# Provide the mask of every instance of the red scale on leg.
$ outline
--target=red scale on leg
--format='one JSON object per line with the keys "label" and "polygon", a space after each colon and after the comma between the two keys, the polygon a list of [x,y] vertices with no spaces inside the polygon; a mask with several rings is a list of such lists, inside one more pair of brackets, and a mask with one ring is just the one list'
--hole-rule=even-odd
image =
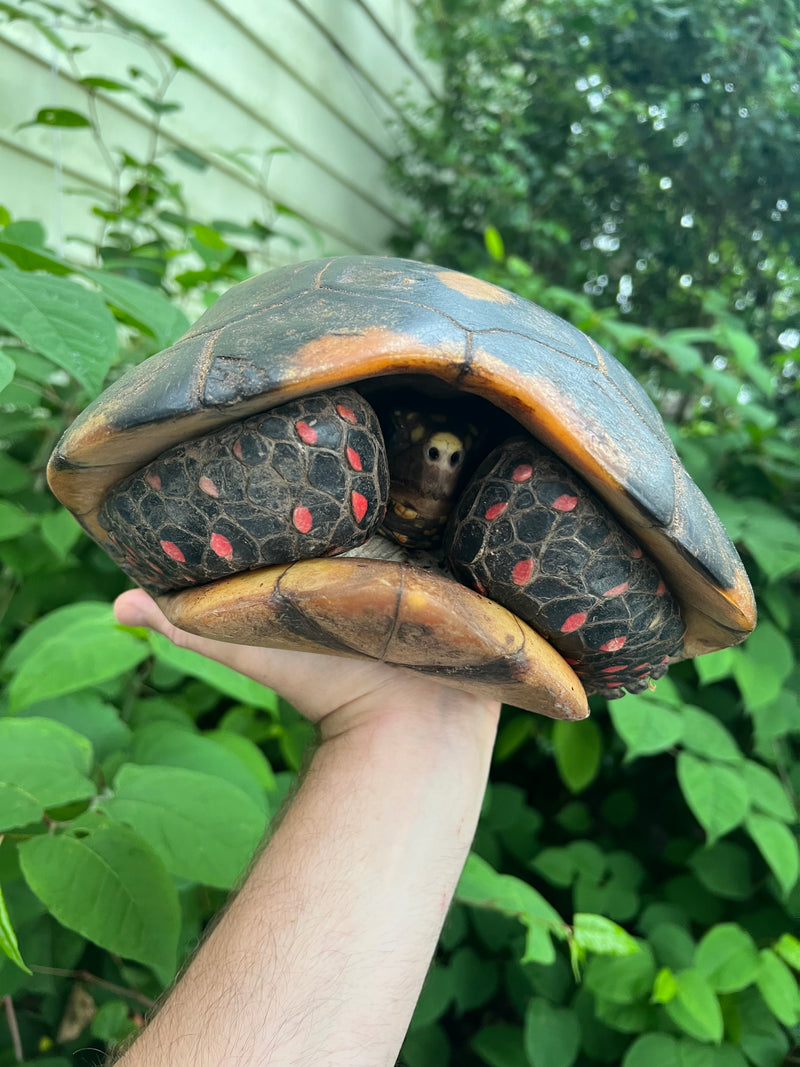
{"label": "red scale on leg", "polygon": [[362,471],[362,463],[361,458],[357,451],[349,446],[346,449],[347,458],[351,468],[357,471]]}
{"label": "red scale on leg", "polygon": [[580,613],[575,613],[569,616],[562,625],[560,629],[562,633],[569,633],[579,629],[586,621],[588,613],[582,612]]}
{"label": "red scale on leg", "polygon": [[342,419],[352,424],[357,424],[357,418],[354,412],[348,407],[342,404],[337,404],[336,407],[337,412]]}
{"label": "red scale on leg", "polygon": [[567,512],[572,510],[576,507],[578,500],[577,496],[565,493],[561,495],[553,501],[551,506],[556,510],[563,512]]}
{"label": "red scale on leg", "polygon": [[612,651],[616,651],[620,649],[625,645],[627,639],[624,635],[607,640],[604,644],[600,646],[600,650],[608,652]]}
{"label": "red scale on leg", "polygon": [[534,560],[530,558],[518,561],[514,566],[512,572],[512,579],[513,583],[519,586],[525,585],[530,579],[534,570]]}
{"label": "red scale on leg", "polygon": [[202,492],[214,498],[219,498],[219,490],[210,478],[204,475],[198,480],[198,486]]}
{"label": "red scale on leg", "polygon": [[307,444],[312,445],[316,444],[318,436],[316,430],[304,420],[300,420],[295,423],[295,428],[300,438]]}
{"label": "red scale on leg", "polygon": [[519,464],[514,470],[511,475],[511,479],[513,482],[520,483],[528,480],[532,477],[533,469],[530,464]]}
{"label": "red scale on leg", "polygon": [[661,579],[656,589],[656,596],[663,596],[666,591],[666,587],[664,582]]}
{"label": "red scale on leg", "polygon": [[627,591],[629,587],[629,582],[626,581],[606,591],[602,595],[605,597],[613,597],[621,595]]}
{"label": "red scale on leg", "polygon": [[313,519],[309,510],[305,507],[301,505],[295,508],[292,515],[292,520],[293,524],[298,531],[302,533],[307,533],[311,530],[313,523]]}
{"label": "red scale on leg", "polygon": [[351,503],[352,509],[357,521],[361,522],[367,512],[368,506],[368,500],[360,493],[354,490],[351,494]]}
{"label": "red scale on leg", "polygon": [[492,505],[486,510],[484,517],[488,520],[493,520],[501,515],[508,507],[508,501],[503,502],[499,502]]}
{"label": "red scale on leg", "polygon": [[233,548],[229,540],[222,535],[217,533],[212,533],[210,540],[210,544],[212,549],[216,555],[229,561],[233,559]]}
{"label": "red scale on leg", "polygon": [[145,479],[152,488],[156,490],[160,490],[162,486],[161,478],[156,472],[149,472],[145,477]]}
{"label": "red scale on leg", "polygon": [[185,562],[185,556],[178,546],[173,542],[166,540],[161,540],[160,543],[162,550],[170,557],[174,560],[181,563]]}
{"label": "red scale on leg", "polygon": [[235,456],[240,460],[243,458],[243,454],[241,442],[237,440],[232,447],[232,450]]}

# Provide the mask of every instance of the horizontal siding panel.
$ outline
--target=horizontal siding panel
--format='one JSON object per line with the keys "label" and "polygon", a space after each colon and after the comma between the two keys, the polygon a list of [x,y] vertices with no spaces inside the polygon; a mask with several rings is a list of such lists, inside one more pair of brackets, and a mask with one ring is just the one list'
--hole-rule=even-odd
{"label": "horizontal siding panel", "polygon": [[394,44],[407,66],[414,80],[421,84],[420,97],[424,90],[435,96],[440,95],[442,90],[441,69],[421,53],[416,38],[417,17],[412,0],[355,0],[359,5],[368,10],[371,17],[381,26],[383,31]]}
{"label": "horizontal siding panel", "polygon": [[[163,46],[183,56],[196,70],[178,72],[166,95],[182,109],[162,118],[161,150],[185,146],[213,164],[201,174],[160,155],[160,162],[183,183],[190,209],[198,218],[265,219],[264,183],[237,168],[230,157],[239,152],[258,169],[275,149],[289,148],[268,163],[268,193],[319,230],[315,241],[300,221],[281,218],[280,229],[291,227],[302,241],[298,256],[333,251],[380,251],[406,209],[384,181],[385,160],[394,150],[395,93],[415,83],[417,93],[427,96],[427,84],[409,49],[414,23],[406,0],[278,0],[185,0],[173,5],[157,0],[117,0],[102,5],[163,35]],[[88,130],[55,132],[39,126],[13,132],[41,107],[58,106],[87,111],[85,91],[68,75],[49,68],[64,58],[22,20],[3,27],[0,37],[0,198],[14,214],[30,214],[29,184],[35,172],[40,188],[53,188],[45,170],[55,151],[71,185],[81,178],[106,188],[112,178]],[[137,158],[149,158],[151,114],[130,95],[109,93],[97,98],[105,141],[112,149],[122,146]],[[133,37],[75,34],[74,41],[91,47],[76,57],[81,75],[100,74],[128,81],[127,67],[153,65]],[[81,210],[63,208],[65,219],[81,217]]]}

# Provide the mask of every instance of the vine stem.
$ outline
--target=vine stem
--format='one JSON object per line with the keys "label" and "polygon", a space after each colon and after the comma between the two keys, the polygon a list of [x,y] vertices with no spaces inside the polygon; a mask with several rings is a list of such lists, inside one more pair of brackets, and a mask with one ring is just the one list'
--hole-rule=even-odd
{"label": "vine stem", "polygon": [[12,999],[10,995],[5,995],[3,999],[15,1058],[18,1063],[23,1063],[25,1059],[15,1011]]}
{"label": "vine stem", "polygon": [[98,985],[107,990],[137,1001],[147,1008],[151,1008],[156,1004],[154,1000],[139,992],[108,981],[85,970],[73,970],[34,965],[30,969],[35,972],[61,977],[66,977]]}

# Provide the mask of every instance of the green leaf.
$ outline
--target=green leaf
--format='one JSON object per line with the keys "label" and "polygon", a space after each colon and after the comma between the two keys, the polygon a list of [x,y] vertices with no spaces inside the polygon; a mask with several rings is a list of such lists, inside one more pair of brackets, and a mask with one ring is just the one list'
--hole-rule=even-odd
{"label": "green leaf", "polygon": [[487,251],[492,258],[498,261],[502,261],[505,257],[505,250],[503,240],[499,231],[494,226],[488,226],[484,232],[484,240]]}
{"label": "green leaf", "polygon": [[9,917],[1,885],[0,887],[0,949],[13,963],[27,974],[32,973],[24,962],[19,950],[17,938]]}
{"label": "green leaf", "polygon": [[780,885],[785,897],[794,888],[800,874],[800,855],[796,838],[784,824],[766,815],[751,814],[746,821],[745,828],[752,838]]}
{"label": "green leaf", "polygon": [[784,822],[793,823],[797,817],[791,800],[779,778],[762,764],[747,760],[742,767],[744,780],[749,792],[752,806]]}
{"label": "green leaf", "polygon": [[599,769],[602,752],[602,740],[599,728],[593,720],[589,719],[579,723],[573,723],[557,720],[553,725],[552,739],[557,766],[561,779],[573,793],[580,793],[593,781]]}
{"label": "green leaf", "polygon": [[749,808],[749,795],[740,773],[734,769],[702,760],[688,753],[680,753],[677,762],[678,781],[687,804],[706,832],[710,842],[727,833],[742,822]]}
{"label": "green leaf", "polygon": [[100,297],[68,279],[3,269],[0,273],[0,323],[13,335],[72,375],[94,395],[99,392],[107,372],[117,355],[116,329],[113,317]]}
{"label": "green leaf", "polygon": [[12,241],[7,230],[0,238],[0,254],[6,256],[21,269],[27,271],[45,271],[50,274],[61,275],[72,274],[78,272],[74,265],[41,247],[40,242],[35,242],[34,247],[22,240]]}
{"label": "green leaf", "polygon": [[778,940],[773,947],[774,951],[786,962],[797,971],[800,971],[800,939],[791,934],[785,933]]}
{"label": "green leaf", "polygon": [[166,348],[188,329],[189,321],[185,314],[159,290],[141,282],[105,271],[83,270],[83,275],[94,282],[111,305],[125,314],[143,330],[155,338],[160,348]]}
{"label": "green leaf", "polygon": [[166,638],[152,630],[147,636],[157,659],[187,674],[200,679],[222,693],[243,704],[265,709],[277,713],[278,707],[278,698],[274,691],[244,676],[230,668],[209,659],[191,650],[178,648]]}
{"label": "green leaf", "polygon": [[754,982],[761,966],[755,943],[749,934],[734,922],[715,926],[705,934],[697,947],[693,964],[696,969],[705,975],[714,991],[718,993],[731,993],[739,991]]}
{"label": "green leaf", "polygon": [[675,976],[677,987],[676,996],[665,1005],[666,1011],[674,1023],[687,1033],[701,1041],[721,1042],[723,1032],[723,1019],[719,1001],[706,977],[698,970],[690,969],[681,972]]}
{"label": "green leaf", "polygon": [[595,953],[616,956],[625,956],[641,951],[638,942],[621,927],[604,916],[591,914],[575,914],[573,921],[573,938],[582,950]]}
{"label": "green leaf", "polygon": [[132,87],[128,84],[113,80],[106,77],[94,76],[80,78],[79,83],[89,88],[97,88],[109,91],[131,91]]}
{"label": "green leaf", "polygon": [[110,753],[128,747],[132,736],[130,728],[121,719],[118,710],[95,694],[83,690],[74,694],[64,695],[32,705],[19,713],[19,718],[40,717],[59,722],[88,739],[92,746],[97,762],[103,761]]}
{"label": "green leaf", "polygon": [[580,1021],[572,1009],[557,1007],[542,997],[530,999],[525,1013],[524,1040],[525,1050],[531,1067],[571,1067],[578,1055],[580,1049],[581,1035]]}
{"label": "green leaf", "polygon": [[[4,781],[0,781],[0,832],[24,826],[41,820],[43,815],[43,805],[28,791]],[[0,776],[5,772],[0,766]]]}
{"label": "green leaf", "polygon": [[737,510],[739,521],[735,539],[742,540],[769,579],[776,581],[800,568],[800,526],[778,508],[756,498],[746,498],[738,501]]}
{"label": "green leaf", "polygon": [[113,614],[108,604],[90,601],[82,601],[55,610],[40,618],[25,630],[6,655],[3,661],[3,668],[8,671],[14,671],[48,638],[56,636],[75,624],[87,621],[113,618]]}
{"label": "green leaf", "polygon": [[8,385],[10,384],[14,377],[16,368],[14,361],[6,352],[0,351],[0,393]]}
{"label": "green leaf", "polygon": [[91,122],[87,117],[78,112],[69,109],[49,107],[38,111],[35,119],[20,125],[16,129],[20,129],[35,125],[44,125],[54,127],[85,128],[91,127]]}
{"label": "green leaf", "polygon": [[678,985],[673,971],[668,967],[662,967],[657,974],[653,983],[652,998],[653,1003],[666,1004],[675,998],[678,992]]}
{"label": "green leaf", "polygon": [[503,914],[517,918],[527,927],[527,940],[522,962],[533,960],[542,963],[552,963],[556,957],[551,938],[552,933],[562,938],[566,932],[564,921],[555,909],[532,887],[518,878],[498,873],[485,861],[472,852],[468,858],[456,891],[456,897],[459,902],[498,911]]}
{"label": "green leaf", "polygon": [[629,1047],[622,1062],[622,1067],[683,1067],[678,1039],[670,1035],[658,1033],[649,1033],[641,1036]]}
{"label": "green leaf", "polygon": [[496,992],[498,984],[497,966],[491,961],[482,958],[469,946],[462,946],[452,955],[448,970],[454,1003],[458,1012],[462,1014],[475,1009],[486,1003]]}
{"label": "green leaf", "polygon": [[0,718],[0,750],[2,757],[0,772],[3,782],[17,787],[34,798],[41,808],[50,808],[93,796],[97,790],[88,775],[92,765],[92,750],[88,741],[62,724],[45,719]]}
{"label": "green leaf", "polygon": [[695,669],[702,685],[707,685],[731,676],[733,672],[734,662],[734,657],[731,649],[725,649],[700,656],[693,661]]}
{"label": "green leaf", "polygon": [[180,920],[177,890],[158,856],[141,838],[123,826],[109,824],[81,838],[47,835],[33,838],[19,846],[20,861],[24,877],[30,888],[61,924],[77,932],[108,951],[153,967],[163,975],[170,975],[174,971]]}
{"label": "green leaf", "polygon": [[252,777],[262,789],[268,792],[273,792],[277,789],[277,785],[274,772],[263,752],[249,738],[225,729],[221,729],[208,732],[203,736],[219,745],[234,755],[244,766]]}
{"label": "green leaf", "polygon": [[96,685],[125,673],[148,656],[147,644],[116,624],[109,607],[106,616],[79,621],[43,641],[21,664],[9,687],[9,706],[13,713],[36,702]]}
{"label": "green leaf", "polygon": [[752,895],[753,889],[750,855],[744,848],[726,841],[721,841],[697,851],[689,858],[689,867],[694,871],[702,885],[715,895],[725,899],[746,900]]}
{"label": "green leaf", "polygon": [[632,954],[618,955],[594,955],[586,967],[585,982],[586,987],[599,998],[622,1004],[628,1004],[645,997],[650,993],[655,979],[656,969],[652,953],[646,943],[641,943]]}
{"label": "green leaf", "polygon": [[735,740],[722,724],[713,716],[697,707],[686,705],[682,710],[683,727],[681,742],[683,746],[697,754],[723,762],[739,762],[743,760],[743,756]]}
{"label": "green leaf", "polygon": [[519,1027],[501,1023],[488,1026],[479,1031],[472,1040],[470,1048],[490,1067],[528,1067],[529,1062],[525,1054],[522,1031]]}
{"label": "green leaf", "polygon": [[82,535],[82,529],[70,512],[65,509],[45,513],[40,519],[40,531],[43,539],[59,559],[63,561],[67,559],[69,552]]}
{"label": "green leaf", "polygon": [[128,824],[152,844],[169,870],[178,876],[207,885],[227,888],[232,885],[251,858],[263,835],[266,825],[265,813],[235,786],[201,772],[174,767],[138,766],[126,763],[114,779],[114,796],[101,802],[102,809],[113,818]]}
{"label": "green leaf", "polygon": [[615,730],[627,746],[626,761],[664,751],[673,747],[682,738],[683,722],[681,715],[668,705],[656,698],[628,694],[621,699],[609,702],[609,711]]}
{"label": "green leaf", "polygon": [[790,675],[794,665],[792,647],[784,634],[769,622],[763,622],[756,629],[743,647],[734,649],[734,676],[747,706],[748,710],[758,709],[771,703],[779,694],[784,682]]}
{"label": "green leaf", "polygon": [[23,535],[31,530],[36,524],[36,518],[20,507],[5,500],[0,500],[0,541],[9,540]]}
{"label": "green leaf", "polygon": [[787,1027],[794,1027],[800,1020],[800,991],[795,977],[783,961],[770,949],[764,949],[760,954],[760,968],[756,983],[759,991],[773,1014]]}

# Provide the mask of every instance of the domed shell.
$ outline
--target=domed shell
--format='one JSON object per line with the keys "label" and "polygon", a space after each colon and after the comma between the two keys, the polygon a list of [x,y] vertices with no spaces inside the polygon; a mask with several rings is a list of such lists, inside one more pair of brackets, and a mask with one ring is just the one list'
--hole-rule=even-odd
{"label": "domed shell", "polygon": [[456,271],[403,259],[356,256],[313,261],[285,267],[243,282],[225,293],[178,342],[133,369],[98,398],[67,431],[50,460],[49,477],[52,490],[101,544],[106,537],[95,516],[106,489],[171,446],[241,417],[326,388],[392,375],[428,376],[466,393],[479,395],[510,415],[581,474],[657,560],[681,605],[687,626],[686,657],[738,643],[755,626],[753,596],[741,561],[713,510],[681,464],[658,413],[645,391],[617,360],[579,330],[557,316],[501,288]]}

